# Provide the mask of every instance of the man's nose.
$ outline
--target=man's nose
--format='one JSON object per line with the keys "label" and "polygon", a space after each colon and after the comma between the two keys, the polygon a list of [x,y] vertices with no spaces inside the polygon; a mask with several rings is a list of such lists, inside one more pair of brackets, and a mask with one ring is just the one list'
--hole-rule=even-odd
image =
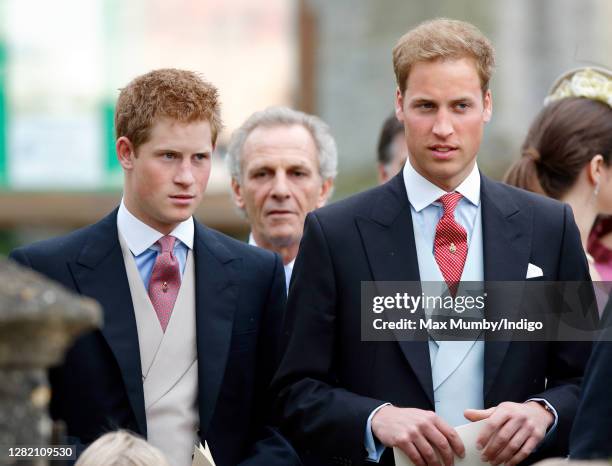
{"label": "man's nose", "polygon": [[280,171],[275,174],[273,181],[273,184],[271,194],[275,199],[282,200],[288,198],[290,194],[289,186],[287,176],[285,172]]}
{"label": "man's nose", "polygon": [[177,173],[174,178],[174,181],[178,184],[188,186],[194,183],[195,179],[193,172],[193,168],[190,160],[188,159],[181,163]]}
{"label": "man's nose", "polygon": [[451,117],[446,109],[440,109],[437,114],[432,131],[435,135],[441,138],[446,138],[453,134],[454,130]]}

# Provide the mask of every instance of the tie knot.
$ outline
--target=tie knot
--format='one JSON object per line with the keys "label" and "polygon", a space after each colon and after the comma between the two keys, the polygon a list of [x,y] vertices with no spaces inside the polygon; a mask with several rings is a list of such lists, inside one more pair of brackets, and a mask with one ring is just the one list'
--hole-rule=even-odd
{"label": "tie knot", "polygon": [[451,192],[453,193],[448,193],[440,197],[438,201],[442,203],[443,207],[443,215],[454,215],[454,211],[457,205],[462,198],[462,194],[455,192]]}
{"label": "tie knot", "polygon": [[173,251],[174,246],[176,238],[172,236],[168,235],[159,239],[157,242],[160,246],[161,250],[161,254],[167,252],[172,253]]}

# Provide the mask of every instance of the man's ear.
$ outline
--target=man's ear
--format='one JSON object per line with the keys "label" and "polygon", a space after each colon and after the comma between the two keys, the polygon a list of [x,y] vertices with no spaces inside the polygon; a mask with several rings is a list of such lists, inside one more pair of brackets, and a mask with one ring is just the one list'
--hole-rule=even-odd
{"label": "man's ear", "polygon": [[331,192],[333,186],[334,180],[333,178],[327,178],[323,183],[320,190],[319,197],[317,203],[317,208],[323,207],[326,203]]}
{"label": "man's ear", "polygon": [[404,99],[400,90],[398,86],[396,89],[395,102],[395,113],[396,117],[399,121],[404,122],[404,113],[403,109]]}
{"label": "man's ear", "polygon": [[238,181],[234,178],[232,178],[231,181],[231,187],[233,194],[233,198],[234,202],[238,208],[243,209],[245,208],[245,203],[244,199],[242,195],[242,188]]}
{"label": "man's ear", "polygon": [[490,90],[488,89],[485,94],[483,100],[484,107],[483,112],[483,119],[485,123],[487,123],[491,120],[492,114],[492,106],[493,108],[492,99],[492,95]]}
{"label": "man's ear", "polygon": [[133,160],[136,156],[135,150],[133,145],[127,137],[123,136],[118,138],[116,142],[116,152],[118,160],[124,170],[131,170],[133,167]]}
{"label": "man's ear", "polygon": [[384,165],[380,163],[377,164],[378,174],[378,180],[379,184],[382,184],[388,181],[389,177],[385,165]]}

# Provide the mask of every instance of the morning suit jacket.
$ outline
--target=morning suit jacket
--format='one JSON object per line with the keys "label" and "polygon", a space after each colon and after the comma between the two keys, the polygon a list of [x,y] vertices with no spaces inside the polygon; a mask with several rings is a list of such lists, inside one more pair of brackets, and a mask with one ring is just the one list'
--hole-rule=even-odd
{"label": "morning suit jacket", "polygon": [[612,303],[608,302],[604,318],[602,338],[595,345],[585,373],[580,403],[570,437],[570,459],[608,459],[612,457],[612,317]]}
{"label": "morning suit jacket", "polygon": [[[266,426],[270,403],[267,389],[280,357],[279,341],[285,302],[284,271],[279,257],[267,251],[249,246],[195,222],[194,253],[196,285],[196,341],[198,360],[198,401],[201,441],[207,441],[217,465],[224,466],[235,465],[243,461],[251,465],[290,465],[300,463],[291,446],[276,430]],[[52,418],[65,421],[70,443],[88,444],[104,433],[121,428],[130,430],[147,438],[147,430],[137,329],[126,271],[118,236],[116,210],[98,223],[64,236],[13,250],[12,258],[81,294],[96,299],[103,308],[103,327],[78,338],[66,355],[64,363],[50,372],[52,395],[50,407]]]}
{"label": "morning suit jacket", "polygon": [[[362,281],[420,281],[410,206],[401,172],[387,183],[308,214],[289,292],[285,333],[288,346],[273,383],[273,389],[278,395],[275,412],[281,420],[282,430],[305,458],[312,456],[330,464],[357,465],[365,463],[364,436],[367,418],[374,409],[387,401],[397,406],[434,410],[431,366],[427,341],[403,341],[375,342],[361,341],[360,298]],[[529,262],[543,269],[543,280],[589,280],[587,263],[569,206],[481,177],[481,204],[485,281],[525,281]],[[548,400],[557,410],[559,420],[556,430],[537,451],[544,456],[565,454],[567,439],[578,401],[579,384],[591,348],[587,343],[485,342],[483,396],[485,408],[507,401],[521,402],[538,397]],[[392,449],[387,448],[380,464],[393,465]],[[496,308],[487,309],[487,317],[495,319]]]}

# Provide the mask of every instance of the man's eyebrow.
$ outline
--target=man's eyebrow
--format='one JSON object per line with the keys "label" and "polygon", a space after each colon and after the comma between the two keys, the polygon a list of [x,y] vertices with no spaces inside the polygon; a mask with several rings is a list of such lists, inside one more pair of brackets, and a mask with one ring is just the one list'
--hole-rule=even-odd
{"label": "man's eyebrow", "polygon": [[418,96],[418,97],[411,98],[409,101],[411,103],[434,102],[434,99],[432,98],[422,96]]}
{"label": "man's eyebrow", "polygon": [[306,163],[302,161],[297,161],[288,165],[288,168],[297,168],[310,169],[310,166]]}
{"label": "man's eyebrow", "polygon": [[269,161],[265,159],[260,160],[254,161],[251,165],[250,163],[249,169],[253,168],[257,168],[268,167],[269,165]]}
{"label": "man's eyebrow", "polygon": [[270,170],[271,168],[268,164],[264,162],[265,163],[259,163],[255,165],[250,166],[246,171],[246,173],[251,173],[255,171],[262,170]]}
{"label": "man's eyebrow", "polygon": [[452,103],[471,102],[475,101],[474,100],[474,98],[470,96],[461,96],[451,100]]}
{"label": "man's eyebrow", "polygon": [[153,151],[156,153],[180,153],[180,151],[175,149],[165,148],[160,148]]}

